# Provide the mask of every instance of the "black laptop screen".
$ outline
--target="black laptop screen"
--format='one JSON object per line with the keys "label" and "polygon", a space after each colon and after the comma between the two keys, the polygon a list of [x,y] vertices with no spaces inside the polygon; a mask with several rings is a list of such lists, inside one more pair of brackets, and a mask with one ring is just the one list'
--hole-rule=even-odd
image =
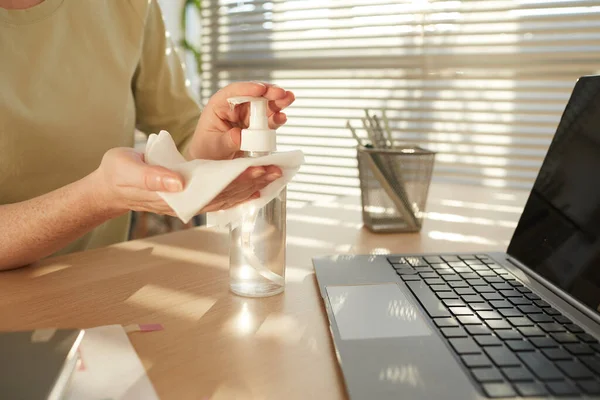
{"label": "black laptop screen", "polygon": [[578,299],[596,312],[600,314],[600,77],[584,77],[577,82],[534,185],[508,249],[508,254]]}

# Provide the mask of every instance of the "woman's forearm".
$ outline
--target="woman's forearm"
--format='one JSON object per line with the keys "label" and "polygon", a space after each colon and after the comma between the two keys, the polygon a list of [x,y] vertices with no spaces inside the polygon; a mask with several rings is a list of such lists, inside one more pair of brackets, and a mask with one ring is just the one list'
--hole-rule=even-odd
{"label": "woman's forearm", "polygon": [[22,202],[0,206],[0,270],[10,269],[24,266],[50,255],[64,247],[76,239],[104,222],[121,214],[103,201],[96,177],[97,171],[80,180],[41,196]]}

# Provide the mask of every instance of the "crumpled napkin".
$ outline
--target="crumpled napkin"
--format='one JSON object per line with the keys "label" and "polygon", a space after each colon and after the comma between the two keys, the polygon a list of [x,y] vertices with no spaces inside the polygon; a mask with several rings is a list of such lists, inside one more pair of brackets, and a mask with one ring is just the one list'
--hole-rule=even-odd
{"label": "crumpled napkin", "polygon": [[254,158],[239,158],[231,160],[205,160],[199,159],[187,161],[179,152],[170,134],[163,130],[157,135],[152,133],[148,139],[145,151],[145,161],[151,165],[158,165],[180,173],[185,179],[184,190],[176,193],[166,192],[159,192],[160,197],[171,207],[182,222],[186,223],[213,199],[248,167],[257,166],[275,165],[281,168],[283,173],[282,177],[272,182],[262,190],[260,198],[251,200],[230,209],[220,211],[216,213],[218,225],[223,226],[238,220],[251,209],[260,209],[278,195],[292,179],[304,162],[304,157],[302,151],[279,152],[266,156]]}

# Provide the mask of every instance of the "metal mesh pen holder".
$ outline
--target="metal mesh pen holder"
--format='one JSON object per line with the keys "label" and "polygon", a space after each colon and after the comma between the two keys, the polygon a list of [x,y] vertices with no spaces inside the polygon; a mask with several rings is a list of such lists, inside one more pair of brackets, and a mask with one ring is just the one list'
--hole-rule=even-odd
{"label": "metal mesh pen holder", "polygon": [[363,223],[370,230],[376,232],[417,232],[421,230],[423,215],[430,185],[435,153],[431,151],[415,146],[390,149],[367,148],[359,145],[357,152],[361,192]]}

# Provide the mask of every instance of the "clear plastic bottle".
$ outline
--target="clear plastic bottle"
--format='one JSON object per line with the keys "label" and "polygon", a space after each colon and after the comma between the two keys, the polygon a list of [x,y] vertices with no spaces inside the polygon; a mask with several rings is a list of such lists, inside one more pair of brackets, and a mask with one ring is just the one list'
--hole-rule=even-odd
{"label": "clear plastic bottle", "polygon": [[[242,296],[255,297],[264,297],[273,295],[283,292],[285,284],[286,244],[286,191],[284,188],[278,196],[260,209],[252,210],[230,228],[230,291]],[[275,151],[275,131],[268,129],[267,108],[267,101],[263,98],[242,97],[229,99],[230,103],[235,104],[246,102],[251,102],[250,121],[249,128],[242,131],[242,142],[241,147],[246,157],[259,157],[271,154]]]}

